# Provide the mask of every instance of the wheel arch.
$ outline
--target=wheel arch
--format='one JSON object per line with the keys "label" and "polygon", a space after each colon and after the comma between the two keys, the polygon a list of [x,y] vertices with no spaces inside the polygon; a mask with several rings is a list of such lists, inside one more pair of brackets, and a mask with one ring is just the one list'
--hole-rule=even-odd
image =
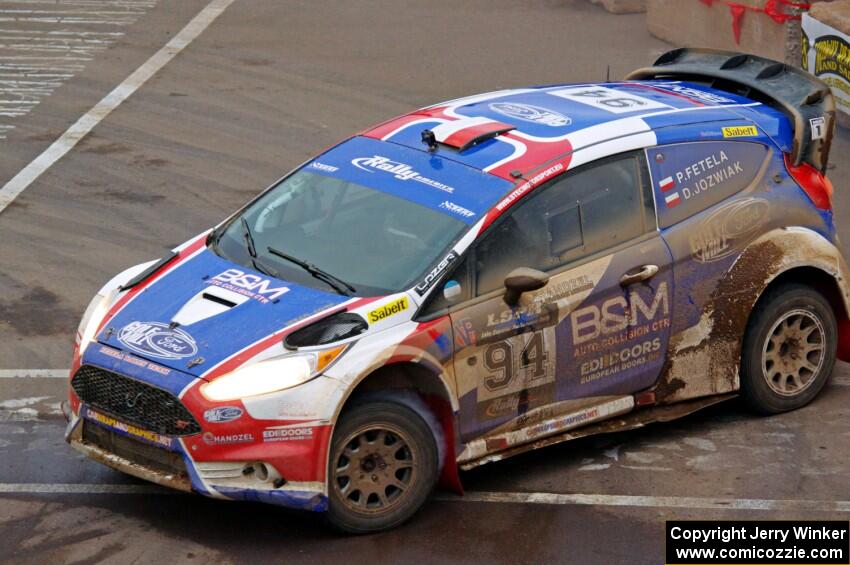
{"label": "wheel arch", "polygon": [[850,307],[846,300],[839,281],[834,274],[818,266],[808,265],[792,267],[778,273],[766,285],[759,296],[756,304],[763,299],[765,295],[775,288],[784,284],[791,283],[803,284],[819,292],[829,303],[835,314],[838,327],[838,347],[837,358],[843,361],[850,361]]}
{"label": "wheel arch", "polygon": [[[350,386],[345,397],[339,404],[333,422],[334,429],[341,416],[352,404],[370,399],[382,398],[398,402],[420,414],[432,430],[440,456],[440,470],[439,485],[455,492],[463,493],[456,461],[456,423],[453,396],[443,376],[432,369],[422,364],[410,361],[400,361],[383,365],[365,373]],[[410,392],[422,401],[410,400]],[[332,449],[328,448],[328,461],[331,456]]]}

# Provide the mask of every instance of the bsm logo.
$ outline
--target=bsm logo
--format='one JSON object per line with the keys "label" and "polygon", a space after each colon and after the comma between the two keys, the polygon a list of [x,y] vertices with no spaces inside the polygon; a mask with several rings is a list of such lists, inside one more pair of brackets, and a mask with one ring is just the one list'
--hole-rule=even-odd
{"label": "bsm logo", "polygon": [[645,322],[653,322],[660,312],[666,318],[670,312],[668,287],[667,282],[661,282],[652,299],[651,304],[647,304],[638,291],[631,291],[628,301],[625,296],[617,296],[603,302],[601,306],[590,305],[572,312],[571,319],[573,343],[577,345],[608,335],[618,333]]}
{"label": "bsm logo", "polygon": [[260,276],[247,273],[238,269],[229,269],[212,278],[213,283],[219,286],[223,286],[221,283],[249,291],[258,297],[272,300],[276,300],[291,290],[285,286],[281,286],[275,287],[273,281]]}

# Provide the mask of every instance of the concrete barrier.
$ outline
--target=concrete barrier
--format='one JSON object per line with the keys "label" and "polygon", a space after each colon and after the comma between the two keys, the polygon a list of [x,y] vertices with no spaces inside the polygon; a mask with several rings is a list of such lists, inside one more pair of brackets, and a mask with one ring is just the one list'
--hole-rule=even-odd
{"label": "concrete barrier", "polygon": [[630,13],[638,13],[646,11],[646,0],[590,0],[594,4],[601,5],[606,11],[617,14]]}
{"label": "concrete barrier", "polygon": [[767,0],[735,0],[733,4],[740,5],[740,41],[736,42],[733,26],[735,20],[732,7],[723,0],[704,2],[697,0],[647,0],[647,26],[652,35],[678,46],[695,46],[747,52],[798,65],[800,58],[800,9],[776,2],[772,5],[783,14],[798,18],[780,22],[764,11]]}

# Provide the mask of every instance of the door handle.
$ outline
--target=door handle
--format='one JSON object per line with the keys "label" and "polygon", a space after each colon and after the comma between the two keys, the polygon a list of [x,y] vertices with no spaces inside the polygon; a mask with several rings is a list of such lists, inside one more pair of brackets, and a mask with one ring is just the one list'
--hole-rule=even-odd
{"label": "door handle", "polygon": [[637,283],[646,281],[652,278],[658,273],[659,269],[658,265],[643,265],[645,266],[638,267],[629,271],[622,276],[620,280],[620,285],[625,287]]}

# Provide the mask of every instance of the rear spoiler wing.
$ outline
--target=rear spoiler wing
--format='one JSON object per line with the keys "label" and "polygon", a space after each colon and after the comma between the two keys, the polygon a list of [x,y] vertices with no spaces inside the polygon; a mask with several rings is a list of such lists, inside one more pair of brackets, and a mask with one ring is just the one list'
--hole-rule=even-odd
{"label": "rear spoiler wing", "polygon": [[666,52],[658,58],[652,66],[634,71],[627,76],[626,80],[668,79],[695,82],[753,99],[782,111],[793,124],[794,140],[791,155],[795,167],[806,162],[825,174],[833,134],[835,118],[835,102],[829,87],[821,80],[806,72],[779,62],[752,55],[718,50],[697,48],[681,48]]}

